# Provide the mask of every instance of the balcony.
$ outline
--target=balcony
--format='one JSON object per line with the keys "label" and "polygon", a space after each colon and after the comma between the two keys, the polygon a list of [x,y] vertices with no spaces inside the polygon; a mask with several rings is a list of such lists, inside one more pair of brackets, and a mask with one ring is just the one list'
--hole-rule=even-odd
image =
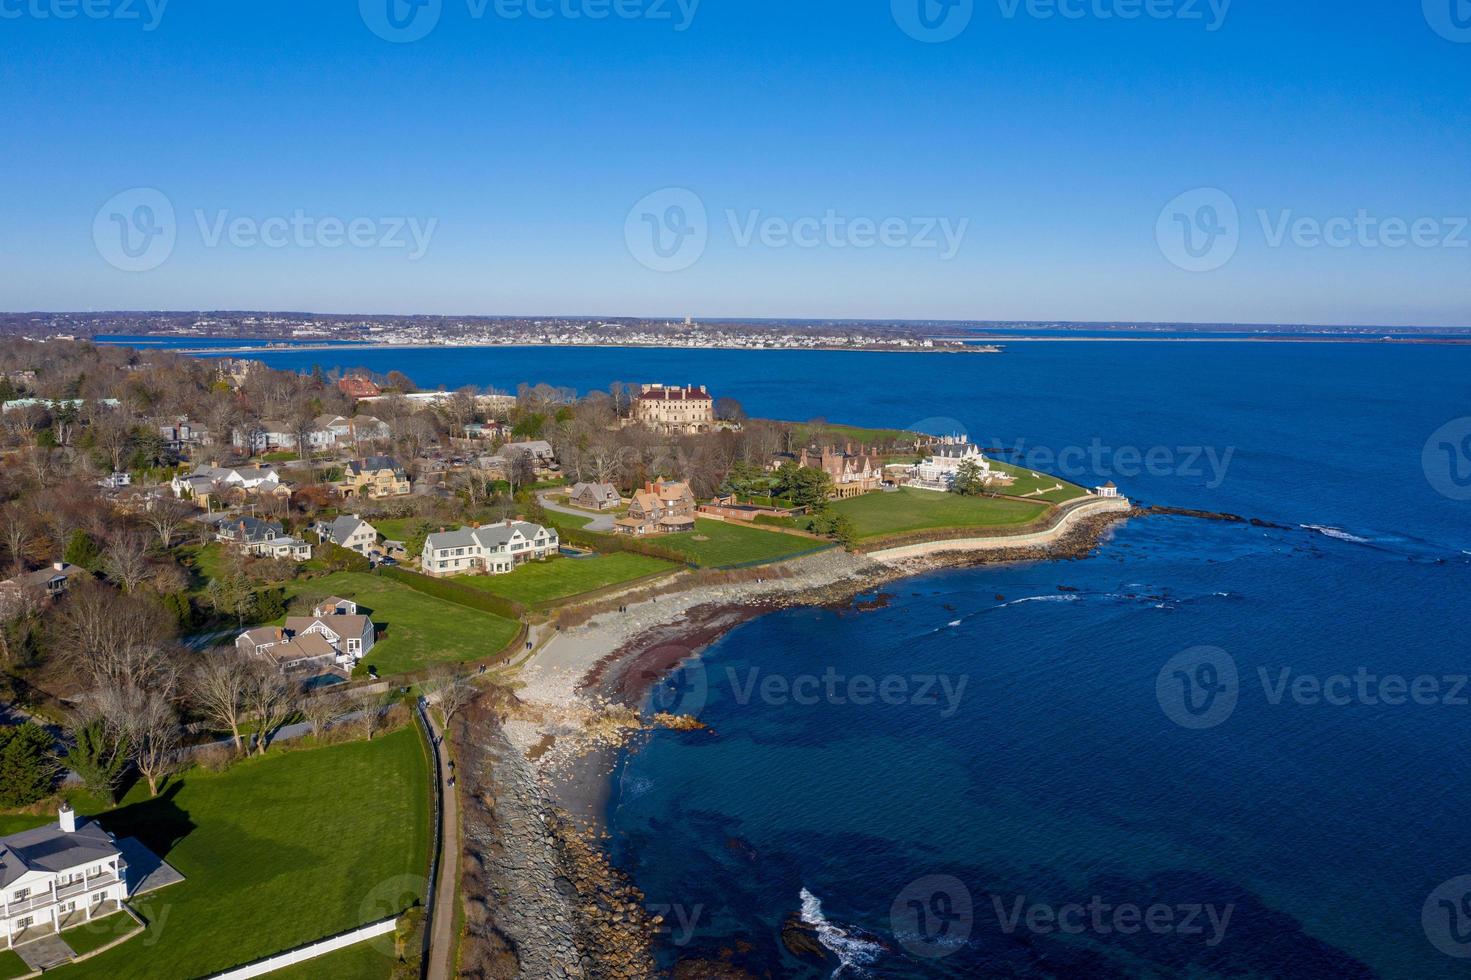
{"label": "balcony", "polygon": [[[73,882],[54,891],[48,890],[19,901],[11,901],[3,905],[3,913],[7,918],[43,910],[48,910],[57,903],[71,900],[119,883],[123,878],[109,872],[90,877],[83,881]],[[120,872],[126,871],[126,865],[120,862]]]}

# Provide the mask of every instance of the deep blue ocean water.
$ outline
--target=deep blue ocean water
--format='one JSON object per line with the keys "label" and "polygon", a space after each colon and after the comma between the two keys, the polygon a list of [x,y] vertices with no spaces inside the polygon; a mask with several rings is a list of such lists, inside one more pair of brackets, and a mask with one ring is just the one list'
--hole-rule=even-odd
{"label": "deep blue ocean water", "polygon": [[[1471,583],[1471,502],[1453,499],[1471,466],[1471,426],[1427,439],[1471,411],[1471,350],[1425,345],[1014,343],[1000,356],[563,349],[356,351],[341,365],[327,352],[264,353],[268,364],[400,368],[424,386],[546,381],[587,390],[618,380],[704,383],[756,415],[962,432],[1083,483],[1113,481],[1145,503],[1227,511],[1283,525],[1280,529],[1161,517],[1126,524],[1090,560],[943,572],[890,585],[888,605],[872,611],[797,610],[763,616],[728,635],[659,693],[699,711],[715,734],[661,732],[639,743],[620,763],[610,814],[616,857],[670,921],[663,958],[723,955],[772,975],[829,975],[831,968],[784,953],[779,927],[802,908],[852,964],[842,975],[1072,977],[1471,977],[1471,961],[1442,953],[1471,929],[1471,902],[1456,919],[1431,894],[1446,881],[1471,872],[1471,709],[1454,679],[1471,669],[1467,598]],[[1388,675],[1420,680],[1423,703],[1384,704]],[[1281,689],[1324,682],[1337,704]],[[875,684],[894,677],[880,703],[852,704]],[[1051,926],[1049,908],[1081,929]],[[1154,928],[1120,931],[1150,913]],[[1070,911],[1096,898],[1106,912]]]}

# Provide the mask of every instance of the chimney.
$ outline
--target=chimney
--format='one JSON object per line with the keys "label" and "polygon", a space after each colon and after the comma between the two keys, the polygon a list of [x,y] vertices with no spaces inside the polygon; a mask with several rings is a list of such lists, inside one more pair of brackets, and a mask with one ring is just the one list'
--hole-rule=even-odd
{"label": "chimney", "polygon": [[77,825],[75,812],[68,803],[62,803],[59,810],[59,823],[61,831],[68,834],[75,833],[77,829]]}
{"label": "chimney", "polygon": [[59,571],[64,571],[66,567],[66,562],[62,561],[54,561],[53,566],[54,570]]}

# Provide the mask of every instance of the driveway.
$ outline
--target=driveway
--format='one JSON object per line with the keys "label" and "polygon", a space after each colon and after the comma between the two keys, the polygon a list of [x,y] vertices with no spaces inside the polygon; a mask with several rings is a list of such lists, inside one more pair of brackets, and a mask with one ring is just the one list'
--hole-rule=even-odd
{"label": "driveway", "polygon": [[544,509],[564,514],[590,519],[584,529],[590,532],[612,532],[617,515],[612,513],[599,513],[572,507],[555,501],[551,499],[551,491],[543,490],[538,493],[538,499]]}

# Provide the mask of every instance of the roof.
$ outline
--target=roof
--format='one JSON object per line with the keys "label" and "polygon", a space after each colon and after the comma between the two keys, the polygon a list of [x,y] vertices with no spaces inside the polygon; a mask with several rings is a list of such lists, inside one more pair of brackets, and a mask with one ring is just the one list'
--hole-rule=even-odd
{"label": "roof", "polygon": [[279,642],[283,637],[282,630],[278,627],[267,626],[255,628],[242,633],[240,638],[244,638],[254,646]]}
{"label": "roof", "polygon": [[112,837],[95,822],[78,817],[76,830],[71,833],[64,832],[58,822],[0,838],[0,887],[5,887],[31,871],[54,873],[117,856],[121,853]]}
{"label": "roof", "polygon": [[622,497],[617,490],[611,483],[595,483],[581,482],[574,485],[571,490],[571,494],[575,497],[586,491],[591,492],[596,499],[605,500]]}
{"label": "roof", "polygon": [[352,615],[337,614],[329,616],[303,616],[287,617],[285,624],[286,632],[294,634],[294,640],[300,641],[308,636],[318,635],[306,632],[313,626],[320,623],[339,635],[357,637],[363,635],[371,624],[369,617],[359,614]]}
{"label": "roof", "polygon": [[58,578],[64,578],[69,579],[87,574],[84,568],[63,562],[61,569],[51,566],[28,573],[21,574],[3,583],[9,585],[21,587],[30,586],[44,586]]}
{"label": "roof", "polygon": [[356,515],[342,515],[330,522],[322,522],[319,526],[325,529],[325,536],[335,543],[340,544],[345,541],[362,525],[367,524],[371,530],[373,526]]}
{"label": "roof", "polygon": [[278,665],[295,661],[328,658],[335,658],[337,652],[324,637],[316,633],[299,636],[262,651],[263,655]]}
{"label": "roof", "polygon": [[362,459],[349,461],[347,465],[348,471],[356,475],[366,472],[377,471],[386,469],[393,470],[396,474],[403,472],[403,468],[392,456],[384,455],[373,455]]}
{"label": "roof", "polygon": [[641,400],[652,401],[709,401],[713,400],[711,395],[707,392],[691,386],[686,388],[672,387],[658,387],[645,390],[637,397]]}
{"label": "roof", "polygon": [[534,523],[522,521],[513,521],[508,524],[503,523],[475,528],[461,527],[453,531],[439,532],[427,535],[424,548],[429,551],[454,548],[470,548],[493,549],[509,541],[515,532],[519,531],[526,539],[531,540],[546,529]]}
{"label": "roof", "polygon": [[519,442],[509,442],[502,446],[497,455],[503,456],[509,451],[518,451],[538,456],[553,456],[553,450],[549,442],[542,440],[531,440]]}

